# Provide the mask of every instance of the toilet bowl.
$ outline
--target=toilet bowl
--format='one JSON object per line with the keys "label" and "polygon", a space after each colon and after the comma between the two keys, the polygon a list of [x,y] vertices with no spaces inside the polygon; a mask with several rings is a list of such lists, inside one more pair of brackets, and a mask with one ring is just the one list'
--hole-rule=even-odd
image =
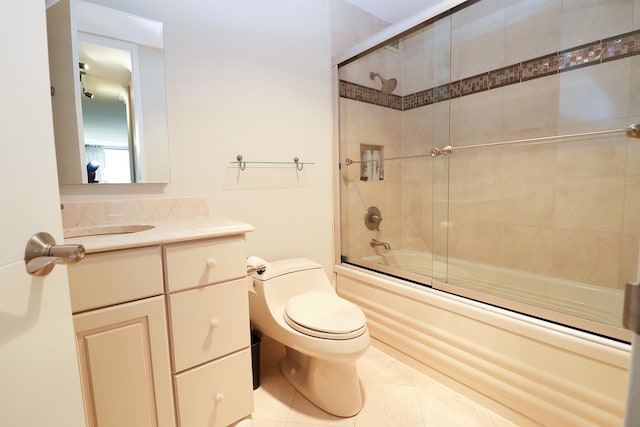
{"label": "toilet bowl", "polygon": [[321,409],[336,416],[349,417],[359,413],[363,403],[356,363],[369,346],[370,338],[364,314],[360,308],[336,294],[321,265],[307,258],[293,258],[269,263],[265,271],[253,274],[253,288],[249,294],[250,315],[252,326],[285,346],[286,355],[279,365],[283,375],[302,395]]}

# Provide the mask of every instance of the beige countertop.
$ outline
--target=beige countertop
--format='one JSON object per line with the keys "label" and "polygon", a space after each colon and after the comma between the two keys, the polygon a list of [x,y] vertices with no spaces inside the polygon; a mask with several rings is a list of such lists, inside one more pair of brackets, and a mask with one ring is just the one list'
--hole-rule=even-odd
{"label": "beige countertop", "polygon": [[253,226],[238,221],[214,217],[194,217],[170,220],[154,221],[138,221],[134,223],[110,224],[82,227],[64,230],[65,234],[83,232],[100,232],[102,228],[123,227],[141,225],[154,225],[151,229],[129,233],[88,235],[84,236],[65,238],[64,244],[80,244],[84,245],[86,253],[92,253],[146,246],[209,238],[220,237],[242,234],[255,230]]}

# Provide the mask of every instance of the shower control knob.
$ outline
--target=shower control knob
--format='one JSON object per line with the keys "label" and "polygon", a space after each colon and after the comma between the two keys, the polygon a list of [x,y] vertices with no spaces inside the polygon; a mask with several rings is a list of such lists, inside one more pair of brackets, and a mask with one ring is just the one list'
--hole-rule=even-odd
{"label": "shower control knob", "polygon": [[224,395],[220,393],[217,393],[215,397],[215,402],[222,402],[224,399]]}
{"label": "shower control knob", "polygon": [[215,329],[219,327],[221,323],[218,319],[211,319],[210,321],[210,325],[212,329]]}
{"label": "shower control knob", "polygon": [[208,268],[212,268],[216,266],[216,260],[213,258],[209,258],[211,259],[208,259],[206,263],[207,263]]}

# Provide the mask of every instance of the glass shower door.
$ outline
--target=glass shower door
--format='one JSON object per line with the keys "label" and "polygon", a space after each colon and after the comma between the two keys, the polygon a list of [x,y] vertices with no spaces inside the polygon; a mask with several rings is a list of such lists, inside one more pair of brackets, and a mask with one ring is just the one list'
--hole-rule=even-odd
{"label": "glass shower door", "polygon": [[[437,122],[443,123],[441,115],[448,115],[448,109],[444,104],[434,107],[434,87],[438,71],[432,58],[437,56],[436,46],[438,42],[435,23],[423,26],[412,33],[390,41],[366,54],[340,65],[338,69],[340,82],[340,137],[341,251],[342,261],[427,285],[431,284],[433,252],[432,244],[433,192],[433,160],[430,153],[434,145],[434,134],[448,132],[448,125],[435,127]],[[389,91],[391,80],[397,84]],[[447,74],[443,82],[449,82],[447,63]],[[445,54],[448,63],[448,48]]]}
{"label": "glass shower door", "polygon": [[[635,158],[639,150],[636,142],[625,137],[624,129],[640,117],[637,77],[640,61],[630,55],[639,36],[630,19],[610,27],[578,25],[586,15],[633,16],[633,4],[585,5],[578,10],[552,2],[523,1],[515,8],[507,8],[495,2],[480,1],[456,12],[451,18],[451,91],[460,93],[450,104],[450,145],[455,148],[449,157],[438,156],[435,168],[448,169],[446,240],[435,244],[446,245],[447,273],[433,282],[435,287],[506,308],[628,341],[630,335],[621,329],[622,289],[625,283],[635,278],[638,267],[640,188]],[[571,137],[545,140],[539,138],[565,135]],[[541,37],[532,37],[531,30],[536,29]]]}

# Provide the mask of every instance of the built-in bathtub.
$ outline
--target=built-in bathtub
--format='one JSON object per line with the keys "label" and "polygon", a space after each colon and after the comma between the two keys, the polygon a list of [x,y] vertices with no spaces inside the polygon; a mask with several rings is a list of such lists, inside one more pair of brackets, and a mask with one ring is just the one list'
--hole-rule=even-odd
{"label": "built-in bathtub", "polygon": [[[376,345],[418,369],[430,374],[521,425],[572,426],[622,426],[626,396],[630,351],[630,344],[571,328],[459,296],[367,269],[345,263],[335,266],[337,292],[343,297],[359,305],[365,312],[372,337]],[[457,280],[481,290],[491,287],[493,291],[509,297],[536,297],[549,292],[549,285],[544,285],[536,275],[449,259],[449,280]],[[589,286],[561,280],[553,285],[553,304],[565,305],[580,300],[575,308],[607,317],[611,312],[609,308],[618,304],[620,296],[615,291],[599,293]],[[418,275],[431,276],[431,254],[405,250],[396,250],[383,255],[368,258],[366,262],[391,268],[400,266]]]}

